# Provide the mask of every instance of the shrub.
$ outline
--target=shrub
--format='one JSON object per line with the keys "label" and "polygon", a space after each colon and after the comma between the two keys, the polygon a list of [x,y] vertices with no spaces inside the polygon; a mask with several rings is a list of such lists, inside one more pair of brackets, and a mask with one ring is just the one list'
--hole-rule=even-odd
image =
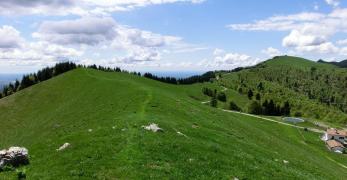
{"label": "shrub", "polygon": [[223,102],[226,102],[227,98],[226,99],[226,94],[224,92],[220,92],[219,94],[218,92],[217,99]]}
{"label": "shrub", "polygon": [[21,180],[26,179],[26,173],[25,169],[21,170],[18,170],[17,172],[17,176],[18,180]]}
{"label": "shrub", "polygon": [[258,115],[262,114],[262,108],[260,104],[258,103],[260,102],[254,101],[249,105],[248,110],[248,111],[250,114],[254,114]]}
{"label": "shrub", "polygon": [[212,97],[210,103],[211,106],[213,107],[217,107],[217,99],[214,97]]}
{"label": "shrub", "polygon": [[241,111],[241,108],[237,106],[237,104],[232,101],[229,103],[229,109],[232,110],[237,111]]}
{"label": "shrub", "polygon": [[295,112],[294,116],[297,117],[302,117],[302,112]]}

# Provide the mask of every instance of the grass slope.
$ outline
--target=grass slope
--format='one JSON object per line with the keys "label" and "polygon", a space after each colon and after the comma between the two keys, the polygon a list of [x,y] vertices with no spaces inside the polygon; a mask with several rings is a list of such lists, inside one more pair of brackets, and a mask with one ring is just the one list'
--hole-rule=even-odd
{"label": "grass slope", "polygon": [[[252,68],[242,70],[238,72],[227,73],[223,73],[218,83],[228,88],[231,93],[229,93],[229,100],[235,101],[246,112],[248,106],[252,101],[247,99],[247,93],[250,88],[254,94],[261,93],[261,103],[266,99],[273,99],[277,104],[283,104],[287,99],[292,106],[292,116],[298,113],[304,117],[316,121],[323,121],[329,124],[339,126],[345,126],[347,123],[347,94],[345,90],[347,87],[347,70],[330,64],[318,63],[301,58],[289,56],[280,56],[264,62]],[[264,85],[264,90],[259,90],[258,86],[260,82]],[[242,89],[243,92],[240,94],[238,89]],[[332,100],[331,104],[325,103]]]}
{"label": "grass slope", "polygon": [[[201,93],[202,84],[183,86],[170,85],[123,73],[108,73],[84,69],[77,69],[36,85],[0,100],[0,149],[15,145],[28,147],[30,155],[30,165],[25,167],[29,179],[160,179],[229,179],[235,177],[242,179],[347,179],[347,170],[341,165],[347,165],[347,157],[329,152],[316,134],[242,115],[226,112],[201,104],[200,100],[204,98]],[[164,133],[154,133],[143,130],[142,126],[154,122],[164,129]],[[15,171],[0,172],[0,179],[14,179]],[[55,150],[68,141],[72,146],[60,153]],[[186,135],[180,137],[178,131]],[[284,160],[290,162],[285,165]]]}

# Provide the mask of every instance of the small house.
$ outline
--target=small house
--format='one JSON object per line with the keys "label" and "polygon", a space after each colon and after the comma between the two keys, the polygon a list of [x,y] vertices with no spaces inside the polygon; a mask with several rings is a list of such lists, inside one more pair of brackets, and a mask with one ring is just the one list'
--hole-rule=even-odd
{"label": "small house", "polygon": [[335,140],[343,144],[347,141],[347,132],[343,130],[339,130],[332,128],[329,129],[328,128],[323,137],[323,140],[327,141],[330,140]]}
{"label": "small house", "polygon": [[326,141],[326,143],[328,147],[331,151],[342,153],[344,149],[344,147],[339,141],[333,140],[330,140]]}

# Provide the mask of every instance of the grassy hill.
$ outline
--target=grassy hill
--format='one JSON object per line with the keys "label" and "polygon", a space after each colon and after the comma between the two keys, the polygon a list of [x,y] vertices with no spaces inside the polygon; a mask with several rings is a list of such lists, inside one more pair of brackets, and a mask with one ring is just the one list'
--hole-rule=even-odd
{"label": "grassy hill", "polygon": [[[229,99],[235,101],[246,112],[248,106],[255,98],[254,96],[251,101],[247,97],[247,93],[250,89],[255,94],[259,93],[261,97],[260,103],[267,99],[273,99],[277,104],[282,104],[288,100],[292,106],[291,116],[298,115],[316,121],[322,121],[333,124],[343,126],[347,124],[347,70],[330,64],[319,63],[297,57],[285,56],[281,56],[269,60],[250,68],[241,70],[236,72],[226,73],[222,73],[222,77],[218,82],[229,89]],[[259,87],[261,83],[262,88]]]}
{"label": "grassy hill", "polygon": [[[180,86],[167,84],[124,73],[109,73],[88,69],[76,69],[18,92],[0,100],[0,149],[15,145],[29,148],[30,164],[19,169],[26,169],[27,179],[168,179],[172,178],[183,179],[230,179],[235,177],[242,179],[347,179],[347,157],[329,152],[319,138],[319,134],[239,114],[227,112],[200,103],[208,98],[201,94],[202,87],[221,88],[215,83],[209,83]],[[144,130],[141,126],[156,122],[165,132],[155,133]],[[0,179],[13,179],[17,174],[13,171],[0,172]],[[71,147],[59,152],[55,150],[67,141]]]}

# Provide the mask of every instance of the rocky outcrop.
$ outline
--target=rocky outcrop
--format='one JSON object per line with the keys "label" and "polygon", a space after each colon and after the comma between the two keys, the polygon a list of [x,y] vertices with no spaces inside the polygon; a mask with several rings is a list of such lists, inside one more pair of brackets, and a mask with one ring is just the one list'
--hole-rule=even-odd
{"label": "rocky outcrop", "polygon": [[6,166],[10,166],[17,167],[21,165],[25,165],[29,164],[29,156],[28,151],[26,148],[22,147],[11,147],[7,150],[5,149],[0,151],[0,170],[1,170]]}

